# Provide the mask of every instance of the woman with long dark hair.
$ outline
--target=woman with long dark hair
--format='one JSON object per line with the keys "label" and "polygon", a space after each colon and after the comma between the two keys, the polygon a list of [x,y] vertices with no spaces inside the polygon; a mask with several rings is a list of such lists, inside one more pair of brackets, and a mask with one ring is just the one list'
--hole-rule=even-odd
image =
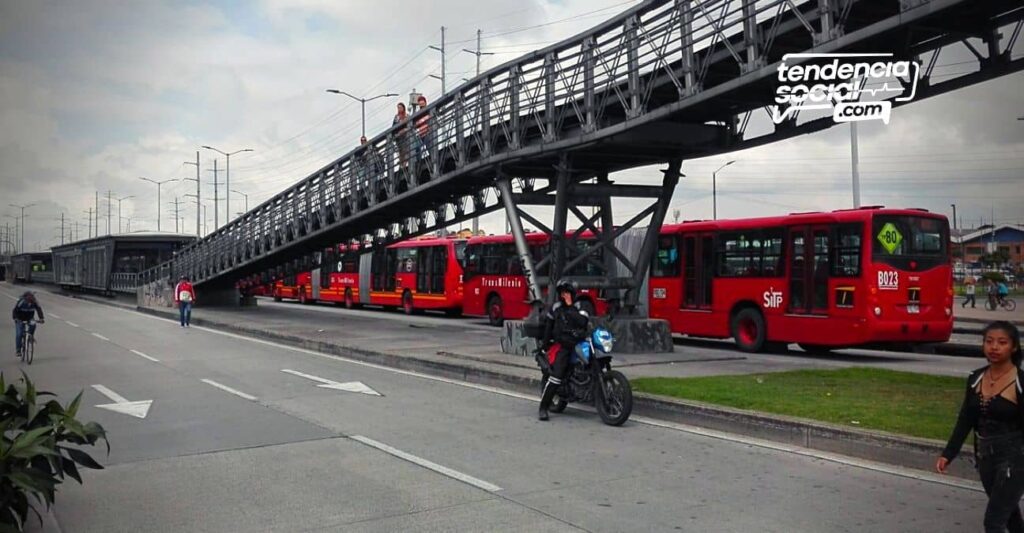
{"label": "woman with long dark hair", "polygon": [[984,528],[987,533],[999,532],[1024,533],[1024,521],[1018,504],[1024,492],[1024,387],[1024,373],[1021,369],[1022,355],[1019,330],[1010,322],[998,321],[990,324],[983,330],[983,352],[989,364],[971,373],[968,379],[965,397],[953,432],[944,451],[937,461],[935,470],[944,474],[949,464],[958,454],[968,434],[973,430],[975,434],[975,456],[980,477],[989,500],[984,513]]}

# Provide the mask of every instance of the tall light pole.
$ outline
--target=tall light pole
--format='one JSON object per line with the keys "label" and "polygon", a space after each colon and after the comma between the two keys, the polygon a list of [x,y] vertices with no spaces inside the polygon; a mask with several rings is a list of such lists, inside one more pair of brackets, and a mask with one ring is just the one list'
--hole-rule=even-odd
{"label": "tall light pole", "polygon": [[[479,28],[477,31],[476,50],[463,49],[463,51],[476,55],[476,76],[480,76],[481,58],[484,55],[495,55],[492,53],[481,51],[481,36],[482,32]],[[479,230],[479,217],[475,216],[472,220],[472,232],[475,237]],[[474,211],[478,207],[474,205]]]}
{"label": "tall light pole", "polygon": [[135,197],[132,195],[122,197],[120,198],[116,198],[118,205],[118,233],[121,233],[121,223],[122,219],[121,212],[121,201],[133,198]]}
{"label": "tall light pole", "polygon": [[19,240],[19,228],[20,220],[18,216],[6,214],[5,216],[14,220],[16,225],[13,232],[9,238],[11,240],[10,244],[14,249],[15,254],[19,252],[20,248],[17,241]]}
{"label": "tall light pole", "polygon": [[[220,153],[226,157],[227,161],[225,188],[230,190],[230,156],[236,154],[244,152],[253,152],[254,150],[249,148],[243,149],[228,153],[207,145],[203,145],[202,148],[211,150]],[[229,221],[230,215],[230,194],[226,194],[226,201],[225,209],[226,213],[226,222]]]}
{"label": "tall light pole", "polygon": [[230,192],[234,192],[238,194],[243,195],[244,199],[244,203],[245,207],[244,212],[248,212],[248,194],[237,190],[232,190],[228,191]]}
{"label": "tall light pole", "polygon": [[200,161],[199,155],[198,149],[196,152],[196,162],[185,161],[184,164],[189,165],[194,165],[196,168],[196,178],[182,178],[185,180],[196,181],[196,192],[195,196],[197,204],[196,213],[196,233],[197,237],[201,237],[200,220],[200,210],[199,206],[201,201]]}
{"label": "tall light pole", "polygon": [[347,92],[336,89],[327,89],[326,92],[336,94],[347,96],[361,103],[361,111],[362,123],[361,136],[365,137],[366,133],[365,126],[365,106],[367,102],[380,98],[399,96],[397,94],[391,93],[382,94],[368,98],[357,97]]}
{"label": "tall light pole", "polygon": [[735,160],[731,160],[726,163],[713,172],[713,220],[717,220],[717,179],[716,177],[717,173],[726,167],[736,162]]}
{"label": "tall light pole", "polygon": [[20,229],[21,233],[20,238],[20,243],[19,248],[23,253],[25,249],[24,244],[24,235],[25,225],[24,221],[25,215],[25,209],[32,206],[36,205],[35,203],[22,205],[8,204],[12,207],[19,208],[21,211],[20,220],[21,218],[21,225]]}
{"label": "tall light pole", "polygon": [[157,210],[158,220],[158,225],[157,232],[161,231],[161,210],[162,206],[161,199],[161,188],[163,184],[175,181],[178,181],[174,179],[169,179],[160,181],[156,181],[145,177],[140,177],[139,179],[153,183],[157,185],[158,189],[158,206]]}

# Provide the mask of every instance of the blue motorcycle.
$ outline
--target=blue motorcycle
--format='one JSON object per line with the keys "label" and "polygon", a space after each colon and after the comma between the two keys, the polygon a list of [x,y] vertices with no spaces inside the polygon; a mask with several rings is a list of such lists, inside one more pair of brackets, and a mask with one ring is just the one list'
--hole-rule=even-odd
{"label": "blue motorcycle", "polygon": [[[622,373],[611,368],[612,350],[614,339],[610,331],[597,326],[586,339],[577,344],[571,358],[567,375],[557,393],[556,397],[549,410],[555,413],[562,413],[570,402],[594,404],[603,422],[609,425],[616,426],[622,425],[629,418],[632,408],[632,392],[630,383]],[[542,371],[541,391],[546,384],[551,369],[547,354],[543,349],[538,348],[535,358]]]}

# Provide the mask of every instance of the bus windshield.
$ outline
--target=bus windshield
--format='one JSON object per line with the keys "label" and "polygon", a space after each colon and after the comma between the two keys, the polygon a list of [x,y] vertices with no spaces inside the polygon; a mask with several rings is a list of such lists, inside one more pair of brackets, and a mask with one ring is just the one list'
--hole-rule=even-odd
{"label": "bus windshield", "polygon": [[913,262],[923,269],[941,264],[947,260],[949,233],[948,223],[943,219],[910,215],[906,216],[882,215],[874,217],[871,236],[873,261],[887,264],[901,268],[906,268]]}

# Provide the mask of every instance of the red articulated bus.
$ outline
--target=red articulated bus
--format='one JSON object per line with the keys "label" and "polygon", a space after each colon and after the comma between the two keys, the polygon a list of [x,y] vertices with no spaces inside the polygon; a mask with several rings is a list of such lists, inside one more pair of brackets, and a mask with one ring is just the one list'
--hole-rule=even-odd
{"label": "red articulated bus", "polygon": [[447,238],[422,238],[394,244],[361,257],[359,245],[342,245],[318,253],[317,261],[321,266],[308,272],[302,272],[277,283],[274,293],[275,299],[297,299],[302,303],[331,302],[351,308],[361,305],[400,307],[408,314],[421,310],[440,310],[452,315],[462,313],[462,271],[461,262],[466,243],[465,239]]}
{"label": "red articulated bus", "polygon": [[[466,248],[463,312],[467,315],[487,317],[490,325],[501,326],[505,319],[523,319],[531,312],[526,279],[512,235],[471,237]],[[543,233],[527,233],[526,238],[534,263],[538,262],[549,252],[549,237]],[[582,305],[591,315],[607,313],[607,303],[598,296],[597,291],[582,290],[579,296]],[[569,275],[584,275],[593,274],[587,270],[593,267],[584,261]],[[547,270],[542,269],[536,275],[545,277]],[[582,234],[581,239],[586,239],[586,234]]]}
{"label": "red articulated bus", "polygon": [[361,294],[360,303],[390,307],[401,307],[405,313],[410,314],[418,310],[441,310],[451,315],[461,314],[463,306],[463,277],[462,260],[467,244],[466,239],[452,238],[424,238],[399,242],[371,253],[369,260],[361,262],[358,283],[368,283],[367,292]]}
{"label": "red articulated bus", "polygon": [[733,338],[741,349],[752,352],[774,345],[797,343],[807,351],[820,352],[835,348],[893,343],[947,342],[952,331],[952,277],[947,218],[919,209],[866,208],[753,219],[689,222],[663,227],[650,273],[648,298],[651,317],[669,320],[673,332],[702,337]]}

